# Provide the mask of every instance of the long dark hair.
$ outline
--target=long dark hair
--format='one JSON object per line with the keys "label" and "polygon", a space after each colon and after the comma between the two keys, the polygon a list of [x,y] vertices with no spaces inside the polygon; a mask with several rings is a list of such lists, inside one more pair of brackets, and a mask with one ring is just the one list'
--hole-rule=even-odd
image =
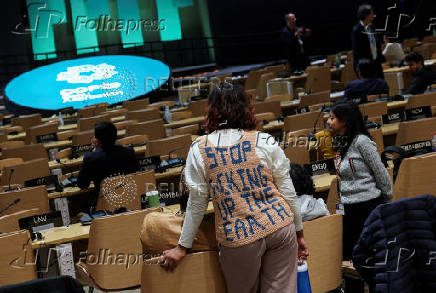
{"label": "long dark hair", "polygon": [[304,194],[311,195],[313,195],[315,192],[314,184],[310,174],[309,173],[305,168],[300,165],[291,162],[290,167],[290,176],[291,178],[297,195],[300,196]]}
{"label": "long dark hair", "polygon": [[205,123],[207,132],[210,133],[219,129],[228,129],[232,128],[237,129],[252,130],[256,129],[257,123],[254,113],[254,107],[252,103],[252,97],[246,93],[241,85],[225,82],[215,86],[209,96],[208,101],[208,108],[206,116],[206,121]]}
{"label": "long dark hair", "polygon": [[339,120],[345,121],[346,125],[346,130],[343,136],[335,136],[334,150],[340,152],[342,158],[347,152],[349,147],[353,141],[356,136],[360,134],[365,135],[371,139],[370,135],[365,126],[363,118],[358,106],[356,103],[345,101],[339,101],[332,106],[331,110]]}

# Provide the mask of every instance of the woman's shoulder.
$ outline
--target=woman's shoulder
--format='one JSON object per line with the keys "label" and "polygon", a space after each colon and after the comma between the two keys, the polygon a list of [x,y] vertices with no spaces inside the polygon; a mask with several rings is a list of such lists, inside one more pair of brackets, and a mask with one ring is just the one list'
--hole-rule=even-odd
{"label": "woman's shoulder", "polygon": [[278,147],[280,147],[280,142],[273,136],[271,134],[258,131],[255,131],[256,135],[257,135],[256,140],[256,147],[259,147],[269,149],[274,149]]}
{"label": "woman's shoulder", "polygon": [[355,139],[356,143],[360,144],[365,143],[369,143],[373,141],[366,135],[362,134],[358,134]]}
{"label": "woman's shoulder", "polygon": [[355,146],[360,149],[368,146],[375,145],[375,143],[371,138],[366,135],[362,134],[358,134],[355,139]]}

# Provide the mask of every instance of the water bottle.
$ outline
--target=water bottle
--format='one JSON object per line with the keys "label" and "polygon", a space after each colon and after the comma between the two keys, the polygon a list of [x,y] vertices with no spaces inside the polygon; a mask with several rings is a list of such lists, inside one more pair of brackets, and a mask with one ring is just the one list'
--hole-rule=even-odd
{"label": "water bottle", "polygon": [[64,122],[63,117],[61,112],[59,112],[58,120],[59,122],[59,126],[64,126]]}
{"label": "water bottle", "polygon": [[296,292],[301,293],[312,293],[310,283],[308,270],[308,266],[306,261],[304,261],[300,264],[298,264],[297,285],[298,291]]}
{"label": "water bottle", "polygon": [[172,121],[172,113],[170,111],[169,106],[165,106],[164,116],[167,123],[171,123]]}
{"label": "water bottle", "polygon": [[436,152],[436,131],[433,138],[433,151]]}
{"label": "water bottle", "polygon": [[336,54],[335,63],[336,68],[339,68],[341,64],[340,58],[338,54],[337,56]]}

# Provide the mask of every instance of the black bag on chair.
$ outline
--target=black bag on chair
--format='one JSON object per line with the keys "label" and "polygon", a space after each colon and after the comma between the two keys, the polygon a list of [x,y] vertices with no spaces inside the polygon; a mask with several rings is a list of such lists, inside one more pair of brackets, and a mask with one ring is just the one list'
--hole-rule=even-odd
{"label": "black bag on chair", "polygon": [[424,154],[429,153],[429,151],[423,148],[424,149],[414,149],[407,151],[402,148],[403,147],[395,146],[387,146],[383,151],[381,155],[381,159],[386,168],[388,168],[388,163],[387,163],[389,159],[387,155],[397,154],[399,156],[393,159],[392,158],[394,168],[393,171],[393,178],[394,182],[395,182],[401,163],[405,158],[408,158]]}

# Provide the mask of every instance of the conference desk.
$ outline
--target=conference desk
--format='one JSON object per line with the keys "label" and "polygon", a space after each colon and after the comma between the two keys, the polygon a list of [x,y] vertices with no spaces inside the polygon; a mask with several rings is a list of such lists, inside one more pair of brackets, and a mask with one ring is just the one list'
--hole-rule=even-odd
{"label": "conference desk", "polygon": [[[73,130],[78,128],[78,124],[77,123],[73,123],[71,124],[66,124],[58,127],[58,131],[60,131]],[[120,122],[125,120],[127,118],[123,115],[121,116],[119,116],[110,118],[111,120],[111,122],[115,123]]]}
{"label": "conference desk", "polygon": [[[204,122],[204,117],[202,116],[200,117],[196,117],[188,118],[176,121],[166,124],[164,124],[165,128],[176,128],[192,124],[199,124]],[[77,124],[69,124],[67,125],[61,126],[59,127],[59,131],[63,131],[77,129]],[[119,117],[114,117],[119,119],[114,120],[114,118],[111,119],[114,123],[123,121],[126,118],[123,116]],[[25,132],[24,135],[25,137]]]}
{"label": "conference desk", "polygon": [[[81,156],[81,157],[73,159],[65,158],[60,159],[60,163],[56,161],[49,161],[49,167],[50,169],[63,168],[74,168],[80,166],[83,160],[83,156]],[[145,154],[147,147],[146,145],[142,145],[144,146],[139,146],[133,147],[136,155],[141,155]],[[193,142],[197,137],[198,139],[198,135],[191,135],[191,138]],[[158,173],[156,174],[160,174],[162,173]],[[164,173],[161,174],[165,174],[165,171]],[[156,177],[157,178],[160,176]]]}
{"label": "conference desk", "polygon": [[17,140],[21,140],[21,141],[25,140],[26,134],[25,132],[19,132],[19,133],[15,135],[11,135],[9,134],[7,135],[7,139],[8,141]]}
{"label": "conference desk", "polygon": [[[83,189],[83,190],[78,187],[68,187],[64,188],[62,192],[54,192],[48,193],[48,199],[52,199],[65,197],[69,197],[76,196],[88,193],[93,191],[94,187],[93,183],[91,183],[90,187],[87,189]],[[171,168],[166,171],[162,173],[155,173],[155,179],[158,180],[164,180],[171,177],[175,176],[179,176],[183,167],[181,166],[179,167]]]}
{"label": "conference desk", "polygon": [[[57,227],[41,232],[43,239],[41,240],[36,240],[32,241],[32,248],[37,249],[53,245],[72,242],[78,240],[89,239],[90,225],[83,225],[80,223],[76,223],[68,226],[61,227]],[[175,214],[181,209],[179,204],[163,207],[163,212]],[[213,203],[210,201],[208,207],[204,214],[210,214],[214,212]]]}
{"label": "conference desk", "polygon": [[397,134],[399,130],[399,127],[400,123],[394,123],[392,124],[386,124],[381,127],[382,135],[384,136]]}
{"label": "conference desk", "polygon": [[[281,105],[282,111],[286,109],[293,108],[299,108],[300,106],[300,99],[293,99],[295,100],[283,101],[282,100]],[[388,102],[387,105],[388,110],[396,109],[398,108],[402,108],[406,106],[408,101],[404,100],[405,101],[396,101]],[[336,99],[341,97],[338,93],[342,93],[342,97],[344,92],[339,92],[337,93],[332,93],[331,96],[332,102]]]}
{"label": "conference desk", "polygon": [[[276,81],[278,80],[285,81],[294,81],[303,80],[307,78],[308,77],[308,73],[304,73],[300,75],[293,75],[289,77],[277,79],[273,79]],[[332,67],[331,69],[330,67],[330,72],[333,73],[340,72],[342,71],[344,67],[336,68],[338,67]],[[272,81],[273,80],[269,80],[268,82]]]}
{"label": "conference desk", "polygon": [[164,124],[165,128],[169,129],[181,127],[194,124],[201,124],[205,122],[205,117],[203,116],[199,116],[197,117],[193,117],[175,121],[172,122],[167,124]]}
{"label": "conference desk", "polygon": [[72,141],[70,140],[62,140],[60,141],[56,141],[45,143],[43,144],[46,150],[47,149],[58,148],[58,149],[63,148],[70,147],[72,145]]}
{"label": "conference desk", "polygon": [[[284,126],[284,122],[275,120],[276,121],[272,121],[267,124],[265,124],[262,128],[263,131],[268,132],[278,131],[282,130]],[[396,123],[392,124],[386,124],[381,126],[381,130],[383,135],[385,136],[390,135],[397,134],[399,130],[399,123]]]}
{"label": "conference desk", "polygon": [[[83,156],[80,156],[82,157],[72,159],[66,158],[60,159],[60,164],[56,161],[49,161],[49,167],[50,169],[63,168],[72,168],[77,167],[81,165],[83,160]],[[146,146],[137,146],[139,147],[134,147],[135,154],[139,155],[144,154],[146,150]]]}
{"label": "conference desk", "polygon": [[[403,72],[408,71],[410,70],[409,66],[403,66],[399,67],[395,67],[389,68],[383,70],[384,73],[390,73]],[[425,66],[434,66],[432,65],[436,64],[436,59],[428,59],[430,60],[425,60],[424,63]]]}
{"label": "conference desk", "polygon": [[66,124],[58,127],[59,132],[60,131],[64,131],[77,129],[77,123],[72,123],[74,124]]}
{"label": "conference desk", "polygon": [[67,197],[78,196],[84,194],[90,193],[94,191],[94,187],[93,183],[91,183],[89,188],[83,190],[78,187],[65,187],[62,192],[54,192],[48,193],[48,200],[53,199]]}
{"label": "conference desk", "polygon": [[408,101],[409,100],[405,100],[403,101],[396,101],[388,102],[387,105],[387,109],[390,110],[394,109],[403,108],[407,105]]}
{"label": "conference desk", "polygon": [[[65,227],[58,227],[48,230],[41,232],[43,239],[41,240],[36,240],[32,242],[32,248],[36,249],[53,245],[61,244],[89,238],[90,225],[84,226],[80,223],[76,223]],[[317,192],[329,190],[331,182],[337,176],[335,175],[325,174],[323,175],[314,176],[313,179],[316,191]],[[175,214],[180,210],[180,206],[178,204],[174,205],[163,207],[163,212]],[[209,202],[208,206],[204,214],[210,214],[214,212],[213,203]]]}
{"label": "conference desk", "polygon": [[326,173],[328,174],[317,175],[312,177],[313,183],[315,188],[315,192],[319,192],[328,191],[330,188],[331,183],[337,176],[338,175],[333,175]]}
{"label": "conference desk", "polygon": [[43,239],[39,240],[32,241],[32,248],[37,249],[53,245],[61,244],[89,238],[90,225],[85,226],[80,223],[76,223],[68,226],[62,227],[56,227],[52,229],[41,232]]}
{"label": "conference desk", "polygon": [[[72,197],[88,193],[93,191],[93,183],[88,189],[81,190],[79,187],[70,187],[64,188],[63,192],[56,192],[48,193],[48,199],[52,199],[66,197]],[[324,175],[313,176],[313,180],[316,192],[321,192],[329,190],[331,182],[337,175],[323,174]],[[169,169],[165,172],[161,173],[155,173],[155,179],[161,181],[174,176],[180,176],[183,166]]]}

